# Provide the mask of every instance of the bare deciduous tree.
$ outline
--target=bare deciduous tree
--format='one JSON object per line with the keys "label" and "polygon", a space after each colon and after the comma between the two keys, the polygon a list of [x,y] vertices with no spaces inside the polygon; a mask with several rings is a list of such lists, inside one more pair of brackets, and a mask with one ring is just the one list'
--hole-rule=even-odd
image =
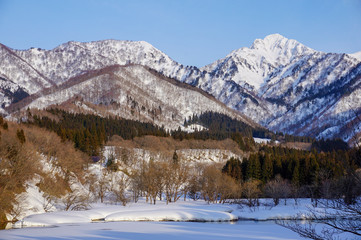
{"label": "bare deciduous tree", "polygon": [[219,187],[218,185],[220,181],[221,176],[221,172],[213,165],[208,166],[204,167],[203,172],[200,179],[201,187],[201,194],[204,200],[205,200],[209,202],[216,202],[219,194]]}
{"label": "bare deciduous tree", "polygon": [[274,203],[276,207],[279,203],[279,201],[281,198],[285,199],[285,205],[286,203],[286,199],[290,196],[291,192],[291,186],[288,181],[284,179],[279,175],[276,176],[276,177],[265,185],[264,192],[267,196],[272,198],[274,202]]}
{"label": "bare deciduous tree", "polygon": [[130,188],[131,190],[133,195],[132,196],[134,202],[138,202],[140,196],[141,197],[142,195],[143,190],[144,192],[144,186],[143,181],[144,183],[144,178],[141,170],[133,170],[130,176]]}
{"label": "bare deciduous tree", "polygon": [[259,205],[259,197],[261,193],[260,188],[261,182],[258,180],[249,180],[245,182],[242,187],[242,192],[247,201],[247,203],[249,207],[253,207],[257,205]]}
{"label": "bare deciduous tree", "polygon": [[219,202],[221,203],[225,203],[226,200],[231,199],[237,199],[241,197],[242,189],[240,184],[233,178],[225,174],[222,174],[222,178],[221,176],[220,181],[219,187],[220,185],[220,195]]}
{"label": "bare deciduous tree", "polygon": [[347,233],[351,236],[356,237],[355,239],[361,238],[361,198],[356,204],[348,205],[341,199],[335,199],[330,201],[320,200],[318,208],[320,210],[313,209],[309,209],[309,213],[305,217],[313,220],[314,221],[307,224],[302,224],[296,221],[295,222],[285,221],[278,221],[277,223],[299,234],[300,236],[316,240],[333,240],[340,239],[340,234]]}
{"label": "bare deciduous tree", "polygon": [[[128,188],[129,184],[129,177],[124,174],[123,173],[120,177],[116,177],[116,179],[113,179],[112,182],[110,189],[111,193],[115,196],[115,201],[117,202],[121,202],[124,207],[129,201],[129,197],[126,194],[126,189]],[[120,175],[115,175],[118,176]]]}
{"label": "bare deciduous tree", "polygon": [[164,165],[165,168],[163,173],[164,175],[164,189],[166,197],[167,203],[172,202],[176,202],[181,196],[180,191],[181,193],[181,188],[186,182],[188,178],[189,167],[186,166],[186,165],[179,162],[175,162],[171,161]]}
{"label": "bare deciduous tree", "polygon": [[[24,185],[26,181],[33,177],[36,172],[38,172],[38,163],[36,160],[38,155],[29,141],[22,143],[14,137],[16,136],[13,127],[3,134],[0,143],[0,217],[5,217],[5,213],[13,213],[13,215],[18,215],[22,207],[17,206],[17,202],[15,198],[16,195],[24,190]],[[15,218],[8,220],[17,220]]]}
{"label": "bare deciduous tree", "polygon": [[[282,221],[278,221],[279,224],[299,234],[300,236],[316,240],[333,240],[340,239],[340,234],[345,233],[357,239],[361,238],[361,175],[357,171],[344,177],[349,178],[350,179],[340,183],[342,183],[347,185],[342,187],[343,190],[349,186],[351,181],[353,184],[352,194],[357,195],[351,203],[345,194],[342,198],[337,198],[329,200],[327,199],[318,201],[318,208],[310,208],[306,217],[315,221],[304,225],[297,222]],[[316,223],[322,227],[319,227],[313,222],[318,222]]]}
{"label": "bare deciduous tree", "polygon": [[238,197],[237,195],[240,191],[240,185],[231,177],[223,173],[214,165],[210,165],[204,167],[202,174],[200,176],[200,182],[201,186],[200,191],[203,198],[208,202],[223,203],[230,198]]}
{"label": "bare deciduous tree", "polygon": [[89,208],[89,198],[88,196],[83,194],[78,191],[72,191],[72,190],[68,192],[61,200],[64,206],[64,210],[67,211],[72,211],[85,210]]}
{"label": "bare deciduous tree", "polygon": [[102,204],[103,202],[108,190],[110,189],[110,182],[107,175],[107,170],[103,169],[102,172],[102,173],[96,184],[96,191],[99,198],[101,202]]}
{"label": "bare deciduous tree", "polygon": [[146,195],[147,200],[149,199],[151,203],[156,204],[157,197],[161,194],[163,188],[163,184],[164,184],[162,175],[163,173],[163,169],[164,165],[156,162],[152,159],[149,163],[145,164],[144,169],[142,172],[142,181]]}
{"label": "bare deciduous tree", "polygon": [[195,201],[201,198],[200,192],[201,190],[201,186],[199,178],[199,176],[194,175],[190,177],[188,183],[186,187],[186,191],[187,191],[189,197]]}

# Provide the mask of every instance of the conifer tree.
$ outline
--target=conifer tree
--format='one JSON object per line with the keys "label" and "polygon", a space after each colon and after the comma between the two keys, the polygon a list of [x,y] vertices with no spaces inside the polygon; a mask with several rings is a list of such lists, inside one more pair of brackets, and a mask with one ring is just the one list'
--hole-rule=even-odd
{"label": "conifer tree", "polygon": [[222,172],[228,175],[234,179],[239,182],[243,179],[242,172],[242,164],[240,160],[236,158],[232,157],[226,162],[226,163],[224,167],[222,168]]}
{"label": "conifer tree", "polygon": [[247,171],[247,179],[255,179],[260,180],[261,178],[261,166],[258,154],[252,154],[251,156],[250,154],[249,161]]}
{"label": "conifer tree", "polygon": [[273,163],[269,155],[270,154],[266,154],[264,160],[262,169],[263,181],[265,183],[269,181],[269,180],[273,178]]}
{"label": "conifer tree", "polygon": [[300,185],[300,165],[299,161],[297,161],[295,166],[293,170],[292,177],[292,184],[297,187]]}
{"label": "conifer tree", "polygon": [[176,152],[177,151],[174,151],[172,159],[173,160],[173,164],[178,164],[179,160],[179,158]]}
{"label": "conifer tree", "polygon": [[23,144],[24,144],[26,140],[25,137],[25,135],[23,129],[18,130],[20,129],[18,129],[17,131],[17,135],[16,133],[18,139],[22,145]]}

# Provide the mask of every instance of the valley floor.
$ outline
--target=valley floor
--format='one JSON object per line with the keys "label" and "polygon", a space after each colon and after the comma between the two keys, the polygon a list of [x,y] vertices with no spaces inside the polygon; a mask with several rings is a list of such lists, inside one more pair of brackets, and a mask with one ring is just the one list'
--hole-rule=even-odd
{"label": "valley floor", "polygon": [[244,221],[233,223],[210,223],[188,222],[118,222],[96,223],[63,224],[56,227],[36,228],[29,228],[5,230],[0,231],[0,239],[28,240],[32,239],[57,240],[63,239],[84,240],[106,239],[110,240],[115,239],[131,239],[158,240],[163,239],[182,240],[186,239],[195,240],[210,239],[214,240],[227,239],[251,239],[255,240],[268,239],[288,240],[295,239],[303,239],[295,233],[287,229],[277,225],[272,222],[259,222]]}
{"label": "valley floor", "polygon": [[[296,206],[294,201],[289,199],[286,206],[282,200],[280,205],[271,208],[272,199],[262,199],[260,207],[255,208],[241,207],[235,204],[209,204],[203,201],[196,201],[190,200],[167,204],[160,201],[155,205],[151,205],[143,200],[137,203],[130,203],[126,206],[95,203],[89,211],[61,211],[30,215],[15,224],[16,229],[0,230],[0,239],[129,239],[247,239],[301,239],[297,234],[274,223],[273,219],[282,218],[287,219],[295,216],[299,213],[305,211],[311,204],[308,199],[301,199]],[[243,220],[233,222],[238,219]]]}
{"label": "valley floor", "polygon": [[191,200],[183,201],[179,201],[167,204],[163,201],[157,201],[156,205],[147,203],[142,199],[136,203],[128,203],[126,207],[118,204],[109,204],[99,203],[93,204],[89,210],[81,211],[57,211],[30,215],[17,222],[14,227],[18,228],[27,227],[48,227],[57,226],[60,224],[68,224],[97,222],[132,221],[180,221],[185,222],[189,221],[204,222],[225,222],[241,220],[255,220],[259,221],[281,219],[290,219],[299,216],[302,220],[302,213],[306,212],[308,207],[313,207],[309,199],[302,199],[295,203],[293,199],[288,199],[286,203],[282,199],[279,205],[274,207],[271,199],[260,199],[260,207],[249,207],[245,205],[233,204],[209,204],[202,200],[195,201]]}

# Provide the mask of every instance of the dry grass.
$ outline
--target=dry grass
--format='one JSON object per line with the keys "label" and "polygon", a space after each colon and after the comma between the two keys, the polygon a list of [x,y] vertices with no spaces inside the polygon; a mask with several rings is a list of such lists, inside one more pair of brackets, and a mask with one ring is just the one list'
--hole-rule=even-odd
{"label": "dry grass", "polygon": [[287,143],[283,143],[280,145],[281,147],[292,148],[300,150],[305,150],[310,151],[311,149],[311,147],[312,143],[296,142],[285,142]]}
{"label": "dry grass", "polygon": [[[36,176],[41,176],[39,186],[44,192],[50,196],[59,196],[64,194],[69,187],[67,175],[71,174],[75,174],[79,180],[83,179],[84,166],[87,161],[88,157],[84,154],[74,149],[73,144],[68,142],[61,142],[61,140],[56,134],[34,126],[30,126],[8,122],[8,130],[1,129],[0,150],[0,215],[3,219],[4,213],[10,213],[16,218],[14,206],[17,206],[16,195],[24,191],[26,181],[32,179]],[[54,175],[44,172],[40,160],[44,158],[52,159],[52,163],[62,171],[58,175]],[[25,138],[25,142],[20,141],[17,133],[21,128],[24,132]]]}
{"label": "dry grass", "polygon": [[118,136],[113,136],[107,145],[114,146],[118,146],[126,148],[139,148],[148,150],[153,151],[158,151],[162,152],[171,151],[182,149],[216,149],[229,150],[240,155],[244,153],[239,149],[239,148],[236,142],[230,139],[222,140],[223,141],[211,140],[182,140],[183,141],[176,140],[171,137],[163,137],[149,136],[137,137],[132,140],[124,140]]}

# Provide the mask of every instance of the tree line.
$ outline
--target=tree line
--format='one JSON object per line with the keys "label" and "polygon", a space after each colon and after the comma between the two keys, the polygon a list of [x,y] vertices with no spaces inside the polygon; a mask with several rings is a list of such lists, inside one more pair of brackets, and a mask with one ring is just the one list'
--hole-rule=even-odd
{"label": "tree line", "polygon": [[[217,127],[202,131],[197,131],[190,133],[181,130],[181,127],[177,130],[169,131],[149,123],[133,120],[129,120],[119,117],[102,117],[90,114],[76,113],[70,113],[56,108],[45,110],[54,117],[33,115],[29,111],[28,123],[56,132],[60,136],[63,141],[68,140],[73,142],[75,147],[91,156],[98,156],[101,148],[113,135],[118,135],[126,140],[148,135],[163,137],[172,137],[178,140],[188,139],[205,140],[209,139],[216,140],[223,140],[230,138],[239,144],[240,149],[247,151],[252,151],[256,148],[252,137],[248,137],[248,133],[231,128],[225,131],[223,128]],[[222,123],[213,122],[213,126],[222,125]]]}
{"label": "tree line", "polygon": [[92,156],[99,156],[100,148],[114,135],[118,135],[127,140],[147,135],[163,137],[172,137],[178,140],[188,139],[205,140],[209,139],[216,140],[224,140],[229,138],[236,142],[241,150],[248,152],[252,152],[256,150],[256,145],[252,137],[271,138],[272,140],[279,139],[283,139],[283,141],[295,141],[312,142],[312,147],[318,151],[322,151],[327,152],[335,150],[348,150],[347,144],[340,139],[330,140],[324,140],[316,141],[314,138],[294,136],[280,133],[272,133],[271,131],[261,128],[254,128],[241,121],[234,119],[224,114],[212,112],[207,112],[203,113],[199,116],[195,114],[184,121],[184,126],[188,126],[192,124],[199,124],[206,128],[205,130],[190,132],[190,133],[183,131],[180,127],[176,130],[169,131],[150,123],[110,116],[103,117],[90,114],[76,113],[71,113],[55,108],[45,110],[54,117],[31,115],[30,111],[28,123],[33,124],[37,126],[46,128],[57,133],[63,141],[68,140],[74,142],[74,147]]}
{"label": "tree line", "polygon": [[60,136],[63,141],[68,140],[74,142],[74,147],[86,153],[91,156],[98,156],[101,148],[106,141],[113,135],[118,135],[127,140],[142,136],[149,135],[164,137],[170,136],[169,134],[164,128],[155,126],[150,123],[146,123],[137,121],[124,119],[119,117],[108,116],[106,118],[90,114],[76,113],[70,113],[63,110],[51,108],[46,111],[57,117],[58,120],[45,116],[32,115],[28,123],[56,132]]}
{"label": "tree line", "polygon": [[[0,117],[0,215],[0,230],[2,223],[15,220],[22,214],[23,208],[23,199],[18,195],[26,190],[26,182],[35,178],[40,179],[37,185],[40,190],[44,192],[44,197],[47,201],[63,195],[70,191],[69,184],[69,179],[74,176],[81,181],[84,173],[84,168],[88,162],[89,158],[86,154],[75,150],[73,146],[70,142],[62,142],[60,138],[56,134],[40,128],[32,126],[30,127],[23,124],[17,124],[12,122],[8,122]],[[49,176],[41,165],[41,161],[46,159],[57,167],[57,171]],[[46,212],[47,208],[44,204],[44,209]]]}
{"label": "tree line", "polygon": [[222,171],[236,180],[240,182],[244,182],[257,181],[265,196],[269,193],[270,185],[278,185],[277,189],[281,189],[289,191],[288,197],[299,195],[303,197],[320,198],[329,198],[344,197],[346,202],[352,203],[361,192],[350,176],[355,175],[357,171],[361,166],[361,149],[342,150],[329,152],[308,151],[285,148],[277,146],[263,146],[258,152],[250,154],[249,158],[245,158],[241,161],[237,159],[230,159],[223,168]]}
{"label": "tree line", "polygon": [[254,137],[265,138],[271,138],[274,134],[270,131],[263,128],[253,127],[239,120],[230,117],[224,114],[210,111],[208,111],[199,115],[195,114],[184,120],[184,126],[188,126],[192,124],[198,124],[208,129],[209,133],[239,133],[244,136],[250,138]]}

